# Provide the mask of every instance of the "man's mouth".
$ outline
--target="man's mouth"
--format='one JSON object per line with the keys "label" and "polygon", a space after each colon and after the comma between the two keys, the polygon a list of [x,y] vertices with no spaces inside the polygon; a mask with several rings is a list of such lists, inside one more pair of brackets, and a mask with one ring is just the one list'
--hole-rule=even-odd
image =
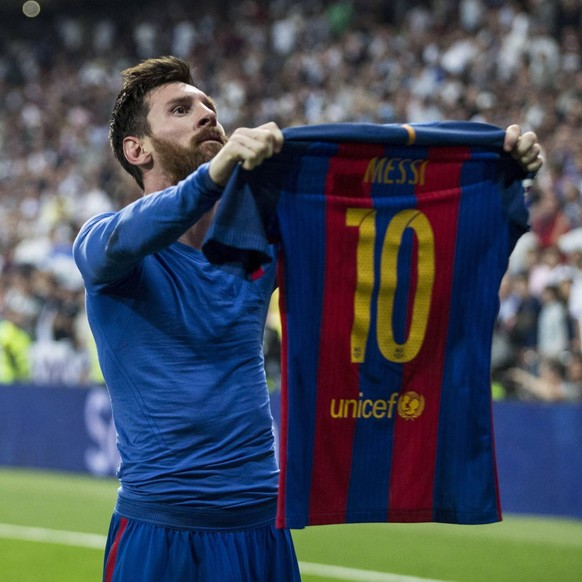
{"label": "man's mouth", "polygon": [[199,145],[203,143],[211,142],[215,142],[221,145],[225,142],[221,134],[213,132],[211,133],[207,133],[202,135],[198,137],[196,141]]}

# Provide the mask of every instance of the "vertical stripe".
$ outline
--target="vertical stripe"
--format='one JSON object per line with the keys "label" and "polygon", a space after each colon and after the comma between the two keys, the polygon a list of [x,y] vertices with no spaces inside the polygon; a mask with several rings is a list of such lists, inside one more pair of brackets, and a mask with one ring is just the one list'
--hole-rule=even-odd
{"label": "vertical stripe", "polygon": [[432,227],[435,241],[435,277],[432,294],[431,305],[424,342],[416,358],[404,365],[400,402],[404,402],[408,392],[413,392],[424,398],[424,408],[420,416],[413,418],[397,416],[395,421],[388,517],[388,521],[432,521],[434,481],[440,408],[440,398],[450,306],[450,296],[460,193],[459,182],[462,165],[468,154],[465,148],[442,148],[429,150],[425,185],[417,186],[417,207],[427,218]]}
{"label": "vertical stripe", "polygon": [[[497,464],[497,459],[495,443],[495,434],[493,420],[493,409],[492,394],[491,396],[490,425],[491,429],[490,438],[491,438],[492,452],[490,459],[493,467],[493,471],[491,476],[492,486],[494,490],[492,497],[494,501],[495,508],[494,515],[491,519],[494,521],[502,521],[502,509],[499,488],[499,484]],[[487,499],[484,499],[485,503],[487,503]]]}
{"label": "vertical stripe", "polygon": [[[283,242],[283,268],[279,270],[279,284],[283,299],[282,316],[285,323],[283,356],[285,367],[282,371],[282,404],[284,412],[282,438],[284,445],[285,470],[282,476],[285,494],[279,505],[279,523],[289,527],[303,527],[308,518],[316,418],[316,391],[319,361],[317,350],[304,347],[318,345],[324,290],[324,275],[322,269],[325,258],[325,187],[329,161],[337,151],[336,144],[317,144],[302,153],[299,170],[292,174],[294,182],[281,194],[278,210],[280,235]],[[309,277],[298,274],[310,273]]]}
{"label": "vertical stripe", "polygon": [[120,541],[127,526],[128,522],[126,518],[120,518],[119,524],[119,528],[115,536],[114,540],[108,553],[105,570],[105,577],[104,582],[112,582],[116,564]]}
{"label": "vertical stripe", "polygon": [[287,474],[288,418],[289,413],[288,404],[288,359],[287,355],[288,351],[288,328],[286,302],[286,291],[283,276],[283,267],[284,261],[283,248],[279,253],[277,267],[277,280],[279,284],[279,311],[281,322],[281,354],[280,358],[281,368],[281,399],[279,419],[280,424],[279,429],[279,465],[280,469],[278,491],[278,506],[276,520],[276,527],[281,528],[286,527]]}
{"label": "vertical stripe", "polygon": [[[370,299],[369,330],[365,361],[360,365],[358,415],[354,438],[354,448],[349,493],[347,522],[367,521],[374,522],[385,521],[388,509],[388,499],[387,492],[390,480],[394,419],[396,415],[397,398],[402,381],[402,364],[386,358],[380,347],[380,343],[385,344],[387,336],[402,344],[406,335],[406,309],[400,307],[408,305],[408,284],[410,277],[410,243],[414,238],[406,235],[394,245],[388,235],[389,225],[393,224],[395,216],[415,202],[414,188],[407,180],[403,170],[402,160],[409,159],[410,153],[406,148],[387,146],[378,158],[374,183],[370,190],[375,216],[375,247],[371,258],[373,262],[366,267],[372,271],[374,283]],[[390,256],[394,252],[398,253],[396,258]]]}
{"label": "vertical stripe", "polygon": [[351,362],[351,340],[357,272],[358,229],[346,227],[346,207],[351,206],[361,208],[371,207],[369,196],[369,184],[364,184],[363,179],[370,158],[384,150],[378,146],[341,144],[336,156],[331,160],[326,185],[326,252],[324,270],[325,285],[319,347],[316,419],[309,519],[310,525],[343,522],[346,518],[348,492],[350,481],[356,419],[350,414],[345,417],[332,417],[332,407],[335,402],[336,410],[342,400],[357,401],[359,392],[358,364]]}
{"label": "vertical stripe", "polygon": [[[435,501],[436,519],[454,521],[458,523],[486,523],[500,520],[491,413],[490,367],[490,343],[498,308],[497,290],[507,264],[509,231],[501,200],[502,196],[495,184],[501,182],[497,174],[499,166],[495,159],[479,159],[479,153],[475,151],[472,162],[464,164],[462,183],[471,185],[462,198],[459,211],[458,245],[456,250],[452,300],[456,307],[450,316],[447,352],[456,355],[448,360],[444,370],[441,403],[442,408],[436,474]],[[480,305],[478,310],[470,309],[468,302],[461,300],[466,294],[472,298],[471,305]]]}
{"label": "vertical stripe", "polygon": [[405,337],[408,337],[412,320],[414,301],[415,296],[417,292],[418,276],[418,270],[416,267],[418,264],[418,245],[417,238],[414,237],[411,245],[412,247],[409,265],[411,266],[409,275],[410,279],[408,289],[408,296],[407,301],[408,307],[406,315],[406,333]]}

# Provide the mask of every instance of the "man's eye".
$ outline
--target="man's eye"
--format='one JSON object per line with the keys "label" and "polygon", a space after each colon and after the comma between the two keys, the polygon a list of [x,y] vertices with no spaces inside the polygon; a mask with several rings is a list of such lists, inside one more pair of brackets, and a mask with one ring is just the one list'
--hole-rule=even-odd
{"label": "man's eye", "polygon": [[187,108],[183,106],[176,106],[172,111],[173,113],[181,115],[187,113]]}

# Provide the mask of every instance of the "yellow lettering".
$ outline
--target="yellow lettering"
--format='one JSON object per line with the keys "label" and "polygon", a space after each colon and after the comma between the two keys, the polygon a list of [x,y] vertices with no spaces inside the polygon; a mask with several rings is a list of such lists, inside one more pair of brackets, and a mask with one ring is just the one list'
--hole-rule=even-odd
{"label": "yellow lettering", "polygon": [[425,176],[426,168],[429,160],[425,160],[420,163],[420,175],[418,184],[422,186],[426,185],[425,184]]}
{"label": "yellow lettering", "polygon": [[387,402],[384,400],[376,400],[373,404],[373,414],[374,418],[384,418],[386,415],[387,406]]}
{"label": "yellow lettering", "polygon": [[387,401],[388,411],[388,418],[392,418],[393,414],[393,410],[398,400],[399,394],[398,392],[393,392],[389,400]]}
{"label": "yellow lettering", "polygon": [[425,182],[425,173],[428,160],[403,158],[384,158],[374,157],[369,162],[364,177],[364,183],[395,184],[400,185],[404,184],[419,185],[424,186]]}
{"label": "yellow lettering", "polygon": [[351,333],[351,361],[360,363],[365,361],[366,345],[370,324],[371,299],[374,283],[374,244],[376,236],[376,224],[375,219],[376,211],[368,208],[347,209],[346,220],[347,226],[359,228],[359,236],[357,250],[357,281],[354,299],[354,316]]}
{"label": "yellow lettering", "polygon": [[384,165],[386,161],[386,158],[382,158],[374,157],[370,161],[367,167],[366,172],[364,178],[364,182],[367,183],[371,182],[376,183],[381,182],[381,178]]}
{"label": "yellow lettering", "polygon": [[390,172],[394,169],[394,159],[387,159],[387,161],[383,176],[383,183],[386,184],[392,184],[393,180],[389,177]]}
{"label": "yellow lettering", "polygon": [[[380,281],[378,289],[376,316],[377,345],[383,357],[392,362],[407,362],[415,358],[423,343],[426,333],[431,303],[435,272],[435,243],[432,228],[426,216],[417,209],[406,209],[397,213],[390,222],[385,234],[380,257]],[[358,238],[356,264],[356,287],[354,295],[354,308],[351,335],[351,361],[355,363],[365,362],[367,340],[370,328],[370,316],[372,309],[372,297],[375,284],[375,267],[376,211],[368,208],[351,208],[346,211],[346,226],[358,228]],[[418,243],[417,266],[417,282],[413,300],[412,319],[407,339],[401,344],[394,339],[393,320],[394,302],[398,284],[398,267],[399,253],[405,231],[409,228],[413,230]],[[425,165],[420,167],[424,172]]]}
{"label": "yellow lettering", "polygon": [[344,412],[343,416],[347,419],[350,415],[349,410],[350,406],[352,410],[351,414],[351,418],[356,418],[357,416],[357,401],[353,399],[348,399],[350,400],[344,400],[343,403],[343,408]]}
{"label": "yellow lettering", "polygon": [[411,179],[407,182],[410,184],[419,184],[419,175],[417,166],[421,163],[421,160],[412,160],[410,164],[410,168],[412,176]]}
{"label": "yellow lettering", "polygon": [[360,392],[359,394],[358,407],[357,414],[357,418],[360,418],[362,414],[362,402],[361,398],[363,397],[363,393]]}
{"label": "yellow lettering", "polygon": [[398,165],[400,172],[400,178],[395,182],[398,184],[404,184],[406,180],[407,173],[405,164],[410,164],[411,160],[409,159],[401,159]]}
{"label": "yellow lettering", "polygon": [[412,228],[417,236],[418,242],[417,286],[413,301],[412,319],[408,337],[402,345],[395,341],[392,325],[377,325],[378,346],[384,358],[394,362],[408,362],[416,357],[424,340],[429,315],[434,277],[434,238],[432,229],[425,215],[414,209],[406,209],[395,215],[388,227],[384,241],[381,259],[381,278],[377,306],[378,314],[382,314],[383,321],[390,323],[393,319],[394,299],[398,283],[398,272],[397,268],[398,252],[406,228]]}
{"label": "yellow lettering", "polygon": [[339,411],[335,411],[334,409],[336,401],[336,399],[332,399],[330,407],[330,414],[332,418],[341,418],[343,414],[343,399],[339,401]]}
{"label": "yellow lettering", "polygon": [[362,407],[362,417],[365,418],[370,418],[372,414],[372,413],[369,409],[371,408],[373,404],[372,400],[367,399],[363,402]]}
{"label": "yellow lettering", "polygon": [[360,418],[369,419],[373,417],[376,419],[391,419],[399,402],[399,392],[393,392],[388,400],[380,399],[376,400],[364,399],[364,394],[360,391],[358,400],[352,399],[332,399],[330,405],[330,416],[334,419]]}

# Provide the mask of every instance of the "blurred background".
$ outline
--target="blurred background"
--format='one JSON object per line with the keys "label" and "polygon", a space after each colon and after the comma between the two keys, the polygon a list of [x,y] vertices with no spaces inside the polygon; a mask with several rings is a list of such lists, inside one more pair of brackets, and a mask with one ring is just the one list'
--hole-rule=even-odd
{"label": "blurred background", "polygon": [[199,87],[219,102],[219,118],[228,131],[242,125],[255,126],[272,119],[282,126],[349,121],[388,123],[455,119],[484,121],[504,127],[513,122],[536,131],[544,148],[545,164],[531,192],[531,232],[519,243],[500,291],[501,307],[493,344],[492,365],[495,398],[559,401],[582,401],[582,363],[580,335],[582,312],[582,8],[580,0],[474,0],[320,1],[299,2],[248,0],[238,2],[215,0],[209,3],[47,0],[36,2],[0,0],[0,316],[0,381],[83,386],[101,382],[83,312],[83,288],[71,258],[71,242],[82,223],[92,214],[117,208],[139,195],[135,185],[118,171],[107,142],[108,116],[120,84],[120,70],[145,58],[172,53],[191,61]]}
{"label": "blurred background", "polygon": [[[582,350],[582,0],[312,0],[301,2],[256,0],[195,2],[139,0],[0,0],[0,550],[3,580],[97,580],[107,524],[115,496],[117,456],[110,406],[85,318],[82,282],[72,260],[71,246],[78,229],[91,215],[118,208],[141,195],[130,179],[119,171],[108,146],[108,117],[121,80],[119,71],[145,58],[172,53],[191,62],[198,86],[217,101],[219,119],[228,131],[273,120],[281,126],[335,122],[419,122],[451,119],[481,121],[504,127],[515,122],[538,133],[546,161],[530,192],[531,231],[518,242],[499,292],[500,306],[492,349],[492,384],[501,504],[511,517],[501,524],[464,529],[434,524],[402,528],[397,525],[312,528],[294,534],[305,579],[404,580],[376,572],[367,577],[360,568],[451,580],[578,580],[582,565]],[[279,324],[274,307],[265,336],[266,367],[275,419],[279,396]],[[560,523],[511,518],[516,513],[560,516]],[[361,570],[337,570],[337,564]]]}
{"label": "blurred background", "polygon": [[[505,127],[511,123],[536,131],[543,146],[545,163],[531,190],[531,231],[519,241],[500,289],[500,309],[493,340],[492,373],[500,472],[505,500],[511,510],[581,516],[582,362],[582,2],[578,0],[395,0],[312,0],[301,2],[255,0],[198,2],[164,1],[0,0],[0,465],[57,468],[113,476],[117,461],[112,420],[85,317],[82,282],[71,259],[71,244],[79,228],[91,215],[120,207],[141,194],[131,180],[119,171],[107,144],[108,117],[120,84],[120,70],[148,57],[174,53],[192,63],[198,86],[217,101],[219,119],[228,131],[273,120],[281,126],[335,122],[422,122],[448,119],[482,121]],[[278,390],[279,354],[277,316],[273,312],[265,338],[267,373],[275,404]],[[524,501],[523,484],[535,495]],[[544,473],[555,475],[536,486]]]}

